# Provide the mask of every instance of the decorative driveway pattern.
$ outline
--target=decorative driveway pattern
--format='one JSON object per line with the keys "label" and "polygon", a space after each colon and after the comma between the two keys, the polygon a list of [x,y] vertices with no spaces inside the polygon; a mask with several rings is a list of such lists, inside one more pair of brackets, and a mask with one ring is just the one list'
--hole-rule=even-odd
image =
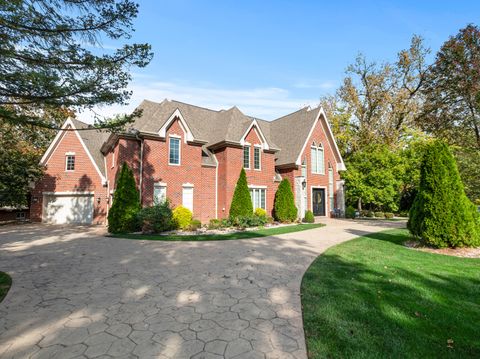
{"label": "decorative driveway pattern", "polygon": [[303,274],[313,260],[328,247],[357,236],[405,224],[362,221],[328,220],[327,227],[307,231],[256,239],[206,242],[164,242],[128,240],[103,237],[99,229],[34,225],[0,228],[0,270],[8,272],[13,278],[12,288],[0,306],[0,358],[279,358],[306,358],[300,299],[300,285]]}

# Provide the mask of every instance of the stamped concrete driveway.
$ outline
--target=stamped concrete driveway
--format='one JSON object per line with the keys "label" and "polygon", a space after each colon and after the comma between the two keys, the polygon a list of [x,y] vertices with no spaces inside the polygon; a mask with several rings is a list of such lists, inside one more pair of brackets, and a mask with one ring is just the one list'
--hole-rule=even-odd
{"label": "stamped concrete driveway", "polygon": [[361,222],[329,219],[327,227],[296,233],[256,239],[209,242],[170,242],[138,241],[103,237],[99,229],[30,225],[0,228],[0,270],[7,272],[13,277],[13,286],[0,306],[0,358],[112,358],[306,358],[300,299],[300,285],[303,274],[313,260],[328,247],[357,236],[405,224],[401,223]]}

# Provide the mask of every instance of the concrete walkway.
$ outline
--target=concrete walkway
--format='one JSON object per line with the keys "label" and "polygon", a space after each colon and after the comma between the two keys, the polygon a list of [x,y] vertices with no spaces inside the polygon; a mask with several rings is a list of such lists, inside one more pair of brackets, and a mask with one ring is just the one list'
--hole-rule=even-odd
{"label": "concrete walkway", "polygon": [[206,242],[164,242],[127,240],[102,237],[98,229],[34,225],[0,228],[0,270],[7,272],[13,277],[13,286],[0,306],[0,358],[9,358],[270,358],[306,358],[300,298],[300,285],[303,274],[313,260],[328,247],[360,235],[405,225],[398,222],[328,220],[327,227],[307,231],[256,239]]}

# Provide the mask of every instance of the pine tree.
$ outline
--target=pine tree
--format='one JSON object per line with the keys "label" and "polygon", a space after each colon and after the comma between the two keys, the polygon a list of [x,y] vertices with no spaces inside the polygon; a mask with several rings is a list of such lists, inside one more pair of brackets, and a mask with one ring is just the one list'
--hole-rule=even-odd
{"label": "pine tree", "polygon": [[240,216],[253,216],[253,206],[248,186],[245,170],[242,168],[239,178],[236,185],[230,208],[230,212],[229,215],[230,219],[234,219]]}
{"label": "pine tree", "polygon": [[113,202],[108,215],[108,230],[112,233],[123,233],[132,232],[138,230],[139,224],[138,225],[137,214],[141,208],[138,189],[137,190],[133,172],[126,163],[124,163],[118,178],[113,198]]}
{"label": "pine tree", "polygon": [[478,214],[475,207],[465,194],[463,185],[461,181],[455,160],[447,145],[439,140],[427,145],[421,168],[421,176],[419,189],[410,212],[410,217],[408,223],[408,228],[412,234],[429,244],[438,247],[452,247],[475,246],[480,245]]}
{"label": "pine tree", "polygon": [[297,209],[294,202],[294,196],[291,187],[290,181],[286,178],[281,181],[279,186],[275,195],[274,211],[274,215],[277,220],[283,222],[288,222],[295,221],[297,217]]}

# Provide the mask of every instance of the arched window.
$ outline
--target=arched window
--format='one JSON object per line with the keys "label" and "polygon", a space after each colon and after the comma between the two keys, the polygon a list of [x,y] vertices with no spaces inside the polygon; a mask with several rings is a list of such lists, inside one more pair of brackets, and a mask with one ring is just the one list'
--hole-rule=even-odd
{"label": "arched window", "polygon": [[324,149],[322,144],[320,142],[318,146],[317,146],[314,141],[311,146],[311,161],[312,173],[317,174],[325,174],[324,153]]}

